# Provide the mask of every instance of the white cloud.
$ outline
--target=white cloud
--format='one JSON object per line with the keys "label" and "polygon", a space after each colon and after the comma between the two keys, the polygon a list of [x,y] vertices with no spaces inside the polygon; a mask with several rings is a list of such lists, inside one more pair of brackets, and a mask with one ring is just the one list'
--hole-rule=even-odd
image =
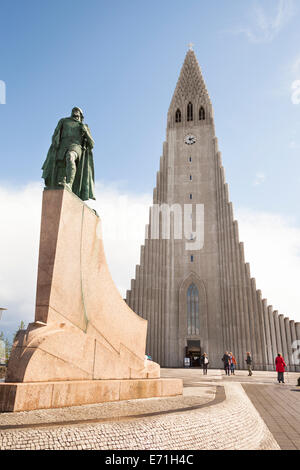
{"label": "white cloud", "polygon": [[262,172],[258,172],[257,174],[256,172],[255,178],[253,184],[255,186],[257,186],[263,184],[265,182],[266,178],[265,174]]}
{"label": "white cloud", "polygon": [[275,9],[273,7],[271,12],[261,6],[260,4],[256,3],[252,11],[253,20],[251,26],[241,26],[231,31],[231,33],[238,34],[244,34],[251,43],[264,43],[271,42],[291,20],[296,13],[295,0],[278,0]]}
{"label": "white cloud", "polygon": [[41,184],[34,183],[20,189],[0,186],[0,307],[8,307],[8,311],[3,313],[0,325],[0,330],[16,329],[21,320],[32,321],[34,317],[35,288],[37,272],[37,263],[40,223],[41,201]]}
{"label": "white cloud", "polygon": [[[4,312],[0,324],[0,330],[13,332],[22,319],[27,323],[33,321],[37,270],[42,190],[42,184],[34,183],[22,188],[0,186],[0,307],[7,307],[8,311]],[[247,259],[251,264],[253,276],[257,277],[257,285],[270,302],[283,313],[300,321],[300,298],[298,294],[300,274],[300,229],[295,227],[291,221],[282,216],[252,212],[243,209],[237,212],[240,222],[241,238],[245,243]],[[140,247],[144,242],[145,226],[148,222],[148,212],[153,196],[149,194],[135,194],[122,191],[116,186],[97,183],[97,201],[93,203],[103,222],[103,231],[104,245],[108,263],[112,276],[123,297],[130,286],[130,281],[135,275],[135,266],[139,263]]]}
{"label": "white cloud", "polygon": [[293,150],[297,150],[300,149],[300,144],[294,141],[291,141],[289,145],[289,148]]}
{"label": "white cloud", "polygon": [[245,253],[246,261],[250,262],[251,271],[251,275],[256,278],[257,284],[257,288],[262,290],[263,298],[267,298],[270,305],[271,305],[281,313],[297,321],[300,321],[300,297],[298,293],[299,289],[300,269],[300,228],[295,225],[293,220],[280,214],[273,214],[269,213],[252,211],[244,208],[241,208],[236,211],[236,218],[239,222],[240,236],[240,240],[245,243]]}
{"label": "white cloud", "polygon": [[291,99],[292,103],[296,105],[299,105],[300,103],[300,80],[296,80],[292,83],[291,88],[292,92]]}

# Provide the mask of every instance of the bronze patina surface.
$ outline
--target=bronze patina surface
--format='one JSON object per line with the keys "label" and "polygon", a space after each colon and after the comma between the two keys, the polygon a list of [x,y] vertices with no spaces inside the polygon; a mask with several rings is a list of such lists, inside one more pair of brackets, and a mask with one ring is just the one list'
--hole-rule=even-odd
{"label": "bronze patina surface", "polygon": [[56,188],[60,186],[65,186],[84,201],[90,199],[95,199],[94,188],[94,171],[93,152],[94,142],[88,126],[83,123],[84,115],[80,108],[76,107],[72,109],[71,117],[60,119],[52,137],[52,142],[45,161],[42,168],[43,172],[42,177],[44,178],[46,188]]}

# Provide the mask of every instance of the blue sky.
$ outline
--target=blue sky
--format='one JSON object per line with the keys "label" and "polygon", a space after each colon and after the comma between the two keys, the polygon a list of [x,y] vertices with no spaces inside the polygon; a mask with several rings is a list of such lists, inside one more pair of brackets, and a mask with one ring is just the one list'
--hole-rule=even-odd
{"label": "blue sky", "polygon": [[0,156],[1,162],[0,185],[9,195],[29,184],[40,181],[42,164],[45,158],[53,131],[59,118],[67,116],[74,105],[82,107],[96,143],[94,154],[97,181],[126,193],[138,195],[152,194],[165,134],[167,112],[189,42],[192,41],[214,107],[216,132],[234,207],[281,216],[291,221],[293,231],[300,228],[299,200],[300,196],[300,104],[293,103],[291,87],[300,77],[300,5],[294,0],[266,0],[242,2],[238,0],[191,0],[187,2],[176,0],[110,0],[88,0],[84,2],[76,0],[14,0],[1,3],[0,53],[0,79],[6,83],[6,104],[0,104],[1,144]]}

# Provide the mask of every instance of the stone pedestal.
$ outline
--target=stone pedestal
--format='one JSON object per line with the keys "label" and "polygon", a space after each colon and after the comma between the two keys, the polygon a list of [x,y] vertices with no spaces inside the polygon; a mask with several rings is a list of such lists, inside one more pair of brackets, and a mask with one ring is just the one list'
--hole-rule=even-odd
{"label": "stone pedestal", "polygon": [[[160,368],[158,364],[145,359],[147,322],[132,311],[122,299],[110,275],[105,258],[102,239],[101,220],[90,208],[72,193],[63,189],[44,191],[41,230],[35,321],[17,335],[9,362],[5,385],[0,383],[0,404],[2,412],[93,403],[120,399],[141,398],[163,394],[176,395],[182,393],[182,384],[175,380],[173,388],[170,381],[164,386],[160,376]],[[123,395],[124,386],[128,393]],[[58,396],[65,396],[61,401]]]}
{"label": "stone pedestal", "polygon": [[91,404],[124,400],[182,395],[182,380],[178,379],[132,379],[130,380],[108,380],[70,381],[18,383],[5,383],[0,385],[0,412],[27,411],[39,409],[58,408],[87,404]]}

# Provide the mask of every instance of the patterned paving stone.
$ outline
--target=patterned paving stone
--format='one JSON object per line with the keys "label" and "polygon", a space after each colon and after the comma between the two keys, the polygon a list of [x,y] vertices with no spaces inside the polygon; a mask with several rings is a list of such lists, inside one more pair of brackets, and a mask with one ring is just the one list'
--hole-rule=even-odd
{"label": "patterned paving stone", "polygon": [[[0,449],[53,449],[146,450],[249,449],[299,449],[297,403],[293,394],[284,395],[287,406],[279,407],[270,406],[280,397],[276,394],[287,393],[273,384],[276,378],[273,373],[258,373],[249,379],[243,370],[233,377],[225,377],[222,371],[211,371],[204,377],[201,370],[163,369],[161,374],[166,377],[182,377],[184,382],[184,396],[173,399],[150,399],[67,408],[58,410],[40,410],[33,412],[0,415]],[[296,376],[291,376],[290,389],[296,381]],[[265,389],[269,390],[269,398],[265,400]],[[254,401],[249,391],[252,386],[252,394],[258,398]],[[5,430],[1,426],[14,426]],[[25,428],[14,428],[24,424]]]}
{"label": "patterned paving stone", "polygon": [[205,406],[201,409],[153,417],[135,419],[125,422],[102,423],[75,425],[67,425],[46,429],[45,428],[8,431],[1,431],[0,436],[0,449],[20,449],[24,448],[59,449],[80,449],[84,444],[87,449],[113,450],[118,449],[138,450],[147,449],[151,450],[180,449],[278,449],[278,445],[239,383],[225,384],[226,399],[213,406]]}

